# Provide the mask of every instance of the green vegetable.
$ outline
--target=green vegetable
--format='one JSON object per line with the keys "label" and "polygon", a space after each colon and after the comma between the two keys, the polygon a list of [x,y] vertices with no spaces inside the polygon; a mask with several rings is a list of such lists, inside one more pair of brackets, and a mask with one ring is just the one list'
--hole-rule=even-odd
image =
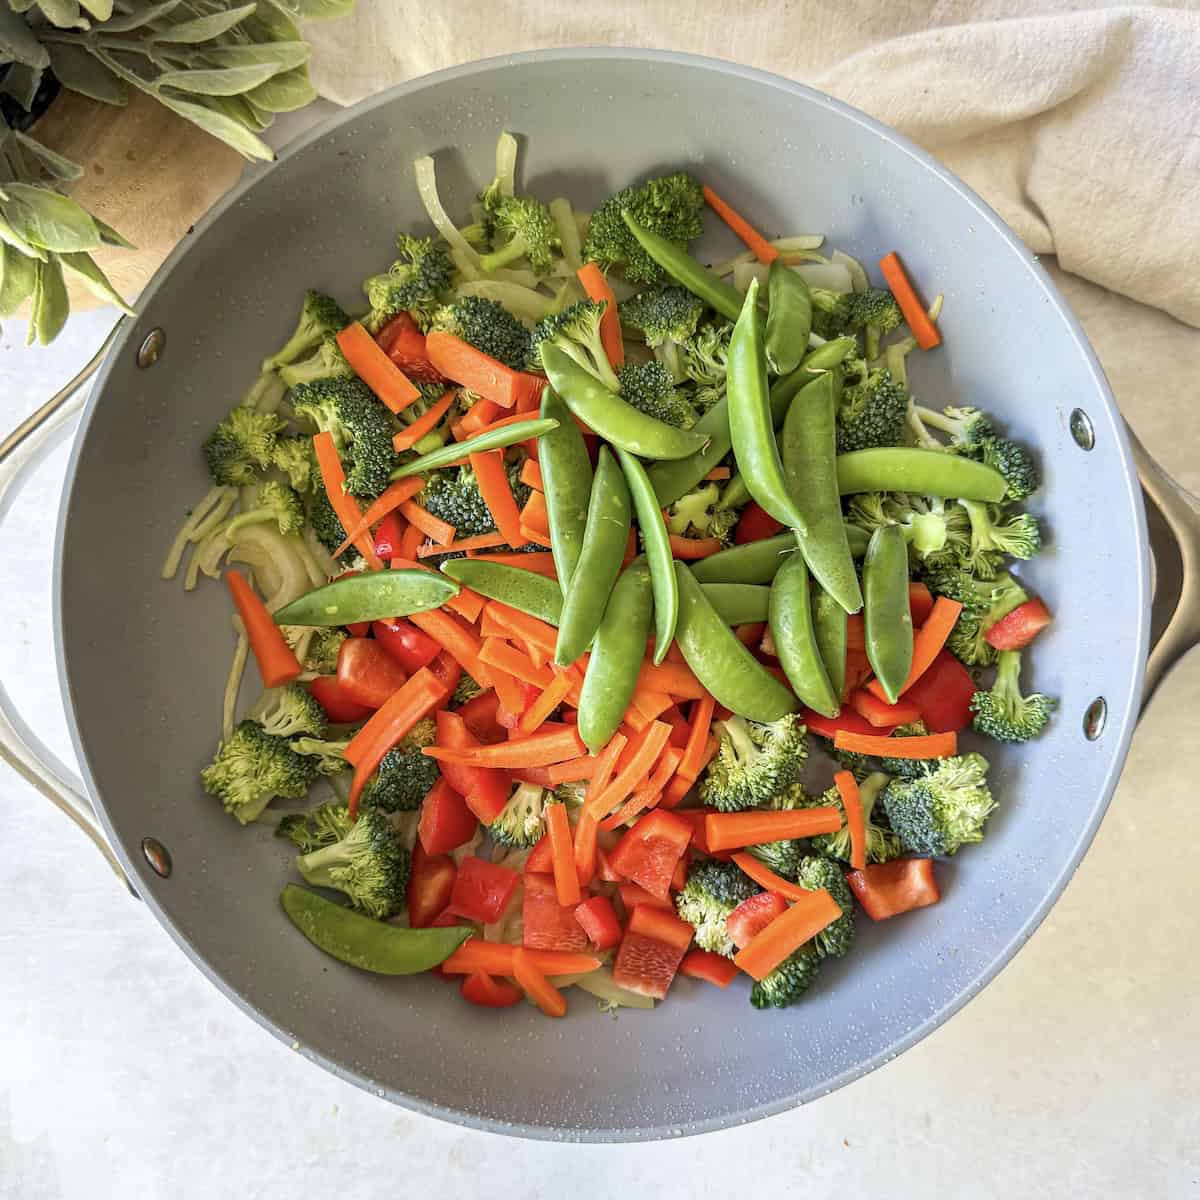
{"label": "green vegetable", "polygon": [[827,890],[842,910],[842,915],[816,935],[811,943],[820,957],[843,957],[853,945],[855,933],[853,897],[840,868],[826,857],[808,856],[801,860],[796,875],[797,882],[808,891]]}
{"label": "green vegetable", "polygon": [[485,192],[485,206],[491,212],[494,244],[498,234],[502,244],[490,253],[481,256],[481,266],[485,272],[492,272],[524,257],[535,274],[544,275],[550,271],[562,248],[556,224],[548,206],[536,198],[528,196],[492,197]]}
{"label": "green vegetable", "polygon": [[725,396],[729,345],[733,326],[725,321],[706,325],[680,345],[678,352],[678,362],[684,378],[692,384],[691,399],[695,406],[704,413]]}
{"label": "green vegetable", "polygon": [[809,572],[801,554],[791,554],[777,573],[769,591],[769,627],[779,661],[797,697],[810,708],[829,717],[837,716],[841,706],[840,691],[835,691],[818,646],[812,611]]}
{"label": "green vegetable", "polygon": [[780,257],[770,264],[768,276],[768,307],[765,337],[765,351],[769,367],[777,375],[786,375],[798,367],[807,350],[812,321],[812,304],[808,285],[801,275],[783,263]]}
{"label": "green vegetable", "polygon": [[704,583],[769,584],[787,559],[798,552],[794,533],[785,532],[757,541],[733,546],[696,562],[691,569],[696,579]]}
{"label": "green vegetable", "polygon": [[987,573],[994,573],[995,554],[971,555],[971,525],[963,505],[937,497],[928,498],[904,494],[864,493],[851,498],[848,508],[849,519],[860,529],[873,532],[879,526],[898,524],[912,550],[925,566],[930,567],[972,560]]}
{"label": "green vegetable", "polygon": [[317,291],[308,290],[296,327],[291,336],[275,354],[263,360],[262,370],[269,370],[291,363],[312,351],[327,337],[337,334],[350,323],[350,318],[335,300]]}
{"label": "green vegetable", "polygon": [[560,312],[549,314],[538,323],[533,332],[528,366],[536,370],[544,369],[543,353],[547,345],[552,345],[597,379],[608,389],[616,392],[620,385],[603,345],[600,329],[603,316],[607,306],[606,302],[586,299],[575,302]]}
{"label": "green vegetable", "polygon": [[755,1008],[786,1007],[797,1001],[808,990],[819,971],[821,960],[809,942],[787,957],[784,961],[761,980],[754,983],[750,993],[750,1002]]}
{"label": "green vegetable", "polygon": [[713,725],[721,740],[717,753],[709,763],[700,784],[700,801],[724,812],[733,812],[764,805],[797,782],[807,757],[806,729],[797,715],[788,714],[771,723],[761,723],[734,716]]}
{"label": "green vegetable", "polygon": [[997,651],[986,641],[985,634],[991,626],[1030,597],[1011,575],[1005,574],[994,580],[979,580],[962,566],[936,568],[927,574],[928,583],[934,593],[959,601],[964,607],[947,642],[947,648],[968,666],[984,666],[996,663]]}
{"label": "green vegetable", "polygon": [[[469,464],[450,471],[434,473],[417,497],[418,502],[434,515],[454,526],[456,538],[466,538],[496,531],[495,519],[481,495],[475,473]],[[510,489],[519,508],[523,506],[531,490],[519,480],[522,460],[507,463],[506,468]]]}
{"label": "green vegetable", "polygon": [[845,682],[847,642],[847,614],[839,603],[818,586],[812,597],[812,606],[814,637],[834,696],[840,699],[844,692]]}
{"label": "green vegetable", "polygon": [[952,855],[964,844],[982,841],[983,826],[996,806],[986,782],[988,764],[981,754],[971,753],[935,761],[928,766],[924,775],[911,780],[895,779],[883,792],[883,801],[890,825],[906,851],[920,855]]}
{"label": "green vegetable", "polygon": [[292,488],[276,481],[267,481],[260,486],[255,507],[241,513],[227,524],[224,534],[229,541],[236,541],[235,535],[239,529],[251,524],[273,522],[284,536],[300,533],[305,521],[303,505],[299,496]]}
{"label": "green vegetable", "polygon": [[307,493],[311,489],[316,475],[312,443],[310,438],[299,436],[277,438],[272,455],[272,466],[286,474],[291,487],[300,493]]}
{"label": "green vegetable", "polygon": [[733,583],[701,583],[702,591],[724,624],[735,627],[740,625],[762,622],[768,620],[770,601],[770,589],[760,585]]}
{"label": "green vegetable", "polygon": [[[807,842],[799,839],[784,839],[746,847],[749,853],[785,879],[794,879],[801,860],[807,852]],[[795,783],[770,798],[764,808],[774,811],[789,811],[809,806],[804,788],[801,783]]]}
{"label": "green vegetable", "polygon": [[359,803],[360,812],[373,807],[387,813],[417,811],[441,775],[436,761],[420,752],[434,743],[436,730],[434,718],[423,718],[393,747],[387,752],[363,789]]}
{"label": "green vegetable", "polygon": [[240,405],[229,412],[203,444],[203,449],[211,476],[216,484],[239,487],[255,483],[261,471],[271,465],[277,442],[277,435],[284,427],[284,422],[277,414],[260,412]]}
{"label": "green vegetable", "polygon": [[[632,206],[627,206],[621,215],[628,232],[620,237],[613,222],[606,221],[604,230],[629,251],[652,264],[642,277],[646,281],[654,281],[666,274],[729,320],[736,320],[742,305],[742,296],[738,291],[692,257],[687,251],[645,219],[645,215]],[[597,211],[589,228],[589,242],[597,220]],[[626,277],[635,282],[640,281],[631,274],[626,264]]]}
{"label": "green vegetable", "polygon": [[476,592],[555,626],[560,622],[563,595],[555,580],[524,569],[478,559],[458,558],[444,561],[440,568],[445,575]]}
{"label": "green vegetable", "polygon": [[402,233],[396,238],[400,256],[385,273],[368,278],[362,286],[372,311],[362,320],[364,325],[373,335],[401,312],[408,312],[423,329],[428,327],[434,313],[441,305],[452,284],[455,269],[447,245],[441,238],[417,238]]}
{"label": "green vegetable", "polygon": [[1041,548],[1040,530],[1036,520],[1031,514],[1019,514],[1003,520],[1003,509],[976,501],[966,500],[961,503],[970,523],[970,550],[966,565],[978,575],[985,576],[994,572],[994,564],[998,556],[1006,556],[1022,560],[1033,558]]}
{"label": "green vegetable", "polygon": [[617,455],[629,489],[642,538],[653,594],[653,605],[656,636],[653,660],[658,665],[664,659],[674,636],[678,614],[678,587],[668,533],[661,518],[658,501],[648,474],[637,458],[618,448]]}
{"label": "green vegetable", "polygon": [[335,672],[341,647],[348,637],[347,631],[339,627],[327,627],[316,629],[309,641],[307,651],[302,663],[305,670],[321,674],[330,674]]}
{"label": "green vegetable", "polygon": [[[875,771],[859,781],[860,801],[863,815],[867,863],[885,862],[897,857],[903,852],[899,839],[891,830],[875,821],[876,807],[883,790],[889,784],[889,775]],[[844,807],[838,787],[831,787],[824,794],[807,799],[803,807],[836,807],[843,815],[843,825],[837,832],[818,835],[810,839],[810,845],[815,852],[849,864],[851,854],[850,833],[844,819]]]}
{"label": "green vegetable", "polygon": [[673,371],[676,380],[684,376],[684,368],[679,359],[679,345],[696,334],[697,326],[705,308],[704,303],[683,287],[672,284],[640,292],[621,303],[619,313],[622,324],[640,332],[648,346],[660,350],[669,366],[678,369]]}
{"label": "green vegetable", "polygon": [[472,454],[505,447],[540,436],[557,427],[555,420],[532,419],[486,431],[466,440],[441,447],[403,464],[391,472],[390,478],[394,480],[428,472],[445,467]]}
{"label": "green vegetable", "polygon": [[342,577],[309,592],[274,612],[275,623],[282,625],[339,626],[426,611],[438,607],[459,593],[459,586],[452,581],[425,570],[407,568]]}
{"label": "green vegetable", "polygon": [[410,871],[410,856],[387,817],[378,809],[369,809],[360,813],[356,822],[340,841],[300,856],[296,860],[297,869],[309,884],[340,890],[345,893],[354,907],[373,917],[383,918],[400,911],[406,901],[405,891]]}
{"label": "green vegetable", "polygon": [[275,832],[277,837],[287,837],[303,854],[338,842],[349,832],[353,825],[346,805],[339,800],[324,802],[307,811],[287,814],[279,821]]}
{"label": "green vegetable", "polygon": [[694,927],[696,944],[699,948],[731,958],[736,951],[726,925],[726,918],[744,901],[762,890],[733,863],[709,859],[702,859],[691,863],[684,889],[675,896],[675,904],[679,917]]}
{"label": "green vegetable", "polygon": [[545,833],[545,811],[549,794],[539,785],[521,782],[514,790],[496,820],[488,826],[488,832],[497,843],[507,847],[519,849],[531,849]]}
{"label": "green vegetable", "polygon": [[913,638],[909,593],[908,555],[903,536],[897,526],[885,526],[877,529],[872,535],[863,567],[864,621],[867,658],[890,702],[895,703],[906,680],[912,664]]}
{"label": "green vegetable", "polygon": [[728,455],[732,444],[729,429],[727,400],[722,396],[694,425],[691,432],[706,439],[703,448],[677,460],[655,462],[647,470],[661,508],[669,506],[694,489]]}
{"label": "green vegetable", "polygon": [[468,295],[436,310],[432,315],[429,328],[454,335],[514,370],[523,370],[529,357],[531,340],[529,332],[521,322],[496,301],[479,296]]}
{"label": "green vegetable", "polygon": [[[889,775],[909,779],[920,777],[926,773],[927,760],[914,759],[895,756],[886,756],[879,759],[881,769]],[[894,730],[891,736],[898,739],[909,737],[925,736],[930,732],[923,721],[919,720],[899,726]]]}
{"label": "green vegetable", "polygon": [[1055,705],[1051,698],[1040,693],[1022,695],[1019,680],[1022,656],[1019,650],[999,652],[996,678],[990,691],[977,691],[971,700],[974,731],[1004,742],[1025,742],[1040,735],[1049,721]]}
{"label": "green vegetable", "polygon": [[314,354],[297,362],[282,366],[279,370],[279,377],[286,386],[290,388],[321,379],[352,376],[353,372],[345,358],[334,336],[330,334],[322,340]]}
{"label": "green vegetable", "polygon": [[884,491],[903,491],[925,496],[937,496],[998,502],[1003,500],[1008,486],[1003,476],[985,464],[941,451],[907,447],[890,447],[860,450],[837,456],[839,490],[842,495]]}
{"label": "green vegetable", "polygon": [[555,420],[558,426],[538,439],[539,464],[542,474],[549,532],[556,571],[561,588],[569,585],[582,549],[593,476],[591,461],[582,433],[563,401],[552,389],[546,388],[542,394],[540,412],[542,418]]}
{"label": "green vegetable", "polygon": [[219,745],[213,762],[201,772],[201,781],[205,791],[221,800],[225,810],[244,825],[256,820],[275,796],[295,800],[304,797],[316,776],[315,766],[293,750],[287,739],[269,734],[254,720],[244,720],[236,726],[231,737]]}
{"label": "green vegetable", "polygon": [[292,737],[303,734],[318,738],[324,737],[328,723],[324,708],[303,685],[291,683],[266,693],[262,714],[257,717],[258,722],[268,734],[278,737]]}
{"label": "green vegetable", "polygon": [[643,363],[627,362],[618,369],[617,375],[621,399],[640,412],[675,428],[691,429],[697,424],[698,416],[683,390],[675,386],[675,381],[668,369],[657,360]]}
{"label": "green vegetable", "polygon": [[906,389],[894,381],[887,369],[867,370],[864,360],[856,360],[856,373],[848,372],[837,410],[837,450],[838,454],[878,447],[901,446],[904,440],[909,399]]}
{"label": "green vegetable", "polygon": [[699,486],[671,505],[667,513],[666,525],[671,534],[694,538],[717,538],[726,549],[731,545],[738,520],[738,513],[720,507],[720,488],[715,482]]}

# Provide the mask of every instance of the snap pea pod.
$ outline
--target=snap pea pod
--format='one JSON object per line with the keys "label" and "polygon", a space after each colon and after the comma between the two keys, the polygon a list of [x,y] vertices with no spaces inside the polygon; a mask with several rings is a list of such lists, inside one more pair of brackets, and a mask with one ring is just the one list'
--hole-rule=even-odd
{"label": "snap pea pod", "polygon": [[316,588],[277,610],[272,617],[279,625],[334,626],[383,619],[431,610],[438,607],[459,593],[459,585],[430,571],[415,569],[398,569],[347,576]]}
{"label": "snap pea pod", "polygon": [[443,467],[473,454],[501,448],[544,435],[558,426],[556,421],[531,418],[526,421],[522,421],[483,432],[465,441],[450,443],[417,458],[393,470],[389,477],[393,481]]}
{"label": "snap pea pod", "polygon": [[819,651],[834,694],[840,698],[844,692],[846,677],[847,629],[847,614],[838,602],[818,587],[812,597],[814,630]]}
{"label": "snap pea pod", "polygon": [[[697,561],[692,568],[694,576],[703,583],[769,584],[784,561],[785,556],[797,550],[796,539],[790,531],[754,542],[735,546]],[[865,554],[869,539],[865,531],[847,523],[844,527],[852,556],[859,559]]]}
{"label": "snap pea pod", "polygon": [[865,646],[868,660],[890,703],[895,703],[911,667],[913,651],[913,635],[909,595],[909,564],[907,543],[899,526],[891,525],[877,528],[872,535],[863,568]]}
{"label": "snap pea pod", "polygon": [[578,733],[590,751],[596,755],[614,734],[623,719],[636,685],[649,631],[653,594],[652,574],[645,558],[639,556],[617,579],[595,637],[580,695],[578,710]]}
{"label": "snap pea pod", "polygon": [[673,460],[685,458],[702,448],[705,440],[703,434],[674,427],[641,412],[612,391],[558,347],[550,343],[542,343],[542,362],[549,381],[571,411],[606,441],[644,458]]}
{"label": "snap pea pod", "polygon": [[836,414],[840,385],[840,370],[819,374],[795,395],[785,419],[780,440],[780,452],[789,489],[805,521],[796,531],[797,542],[816,581],[851,614],[862,608],[862,596],[843,521],[836,466]]}
{"label": "snap pea pod", "polygon": [[429,970],[449,957],[475,930],[464,926],[414,929],[372,919],[296,885],[287,884],[281,894],[281,904],[291,921],[310,942],[334,958],[365,971],[386,975],[411,975]]}
{"label": "snap pea pod", "polygon": [[704,436],[707,440],[704,448],[683,459],[657,462],[646,469],[661,508],[670,506],[696,487],[728,454],[732,445],[728,416],[728,401],[723,396],[697,422],[692,431]]}
{"label": "snap pea pod", "polygon": [[556,581],[531,571],[499,563],[467,558],[444,561],[440,568],[445,575],[476,592],[555,626],[559,624],[562,606],[562,592]]}
{"label": "snap pea pod", "polygon": [[1000,503],[1008,486],[1000,473],[982,463],[944,451],[902,447],[888,447],[853,451],[837,457],[839,490],[842,495],[879,491],[903,491],[928,496]]}
{"label": "snap pea pod", "polygon": [[611,590],[620,570],[631,528],[631,499],[622,472],[608,447],[602,445],[591,492],[583,548],[563,604],[554,660],[561,666],[574,662],[590,645],[603,616]]}
{"label": "snap pea pod", "polygon": [[810,708],[828,717],[836,717],[840,709],[840,694],[834,690],[818,646],[813,620],[809,572],[802,555],[792,554],[779,570],[769,590],[769,626],[779,661],[797,697]]}
{"label": "snap pea pod", "polygon": [[768,611],[770,589],[765,586],[742,583],[702,583],[700,588],[725,625],[735,626],[767,621]]}
{"label": "snap pea pod", "polygon": [[564,588],[569,583],[581,552],[592,480],[592,466],[583,435],[561,398],[550,387],[543,390],[540,412],[543,418],[557,420],[557,427],[538,439],[538,459],[543,481],[551,548],[559,581]]}
{"label": "snap pea pod", "polygon": [[678,612],[678,590],[673,565],[673,556],[667,528],[661,517],[661,507],[646,470],[637,458],[618,448],[617,455],[631,494],[641,533],[653,592],[655,636],[654,664],[661,664],[673,640]]}
{"label": "snap pea pod", "polygon": [[846,336],[829,340],[822,345],[814,348],[801,362],[800,369],[805,371],[828,370],[839,365],[854,353],[859,346],[856,337]]}
{"label": "snap pea pod", "polygon": [[676,639],[687,663],[699,680],[718,702],[737,714],[758,722],[771,723],[797,710],[798,703],[790,690],[764,668],[721,620],[689,569],[683,563],[675,562],[680,594],[680,610]]}
{"label": "snap pea pod", "polygon": [[622,216],[626,224],[646,253],[677,282],[731,321],[736,320],[742,305],[742,296],[736,289],[700,263],[683,248],[640,225],[627,211]]}
{"label": "snap pea pod", "polygon": [[810,291],[804,278],[785,264],[781,258],[776,258],[769,268],[768,279],[768,305],[765,338],[765,348],[768,363],[776,375],[786,375],[798,367],[807,349],[812,317],[812,305]]}
{"label": "snap pea pod", "polygon": [[758,283],[756,279],[751,281],[742,310],[731,336],[726,383],[732,444],[738,467],[753,497],[766,512],[787,527],[802,528],[804,518],[790,496],[775,436],[769,396],[761,314],[757,306]]}

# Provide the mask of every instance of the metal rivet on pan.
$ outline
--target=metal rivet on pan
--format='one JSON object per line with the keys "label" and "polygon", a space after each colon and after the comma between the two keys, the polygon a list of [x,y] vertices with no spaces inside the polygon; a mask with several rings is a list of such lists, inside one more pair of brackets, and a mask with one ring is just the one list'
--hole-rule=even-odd
{"label": "metal rivet on pan", "polygon": [[152,837],[145,837],[142,841],[142,849],[144,856],[151,867],[160,877],[166,878],[170,876],[172,871],[172,860],[169,852],[158,840]]}
{"label": "metal rivet on pan", "polygon": [[149,332],[143,340],[137,352],[136,360],[139,367],[148,368],[157,362],[165,346],[165,334],[161,328],[156,327]]}
{"label": "metal rivet on pan", "polygon": [[1094,429],[1089,416],[1082,410],[1077,408],[1072,411],[1069,420],[1069,429],[1074,440],[1079,447],[1086,451],[1093,450],[1095,443]]}
{"label": "metal rivet on pan", "polygon": [[1091,741],[1097,740],[1101,735],[1105,727],[1107,715],[1107,705],[1104,697],[1096,697],[1088,707],[1083,717],[1083,730],[1086,738]]}

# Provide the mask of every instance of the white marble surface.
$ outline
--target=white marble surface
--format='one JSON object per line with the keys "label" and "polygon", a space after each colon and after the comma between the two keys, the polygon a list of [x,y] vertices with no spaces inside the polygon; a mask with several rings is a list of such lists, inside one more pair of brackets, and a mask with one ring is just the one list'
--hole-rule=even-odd
{"label": "white marble surface", "polygon": [[[1031,943],[977,1000],[907,1055],[817,1104],[755,1125],[678,1143],[614,1148],[518,1143],[406,1113],[334,1079],[297,1057],[222,998],[117,882],[89,844],[24,782],[0,767],[0,813],[8,847],[0,889],[0,1197],[15,1200],[131,1195],[154,1198],[421,1195],[592,1198],[618,1194],[723,1197],[752,1188],[756,1195],[1016,1196],[1170,1198],[1200,1195],[1200,1005],[1197,994],[1199,872],[1174,853],[1189,852],[1196,806],[1190,768],[1199,749],[1200,673],[1194,658],[1171,677],[1138,735],[1110,813],[1073,883]],[[65,758],[71,753],[55,675],[48,612],[52,532],[67,450],[60,446],[38,472],[0,531],[2,675],[34,725]],[[1068,294],[1099,342],[1117,332],[1142,347],[1142,358],[1107,363],[1119,397],[1152,449],[1194,488],[1200,480],[1194,457],[1200,418],[1177,389],[1196,361],[1196,334],[1076,282]],[[52,350],[26,351],[19,322],[6,325],[0,345],[0,428],[11,427],[85,362],[112,319],[102,312],[74,318]]]}

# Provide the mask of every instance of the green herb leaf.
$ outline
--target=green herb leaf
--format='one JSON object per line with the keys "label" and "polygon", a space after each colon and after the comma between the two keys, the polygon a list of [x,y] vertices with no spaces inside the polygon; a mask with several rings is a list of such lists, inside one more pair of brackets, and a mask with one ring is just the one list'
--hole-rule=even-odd
{"label": "green herb leaf", "polygon": [[41,45],[23,18],[6,5],[0,4],[0,53],[15,62],[37,69],[44,69],[50,61],[46,48]]}
{"label": "green herb leaf", "polygon": [[303,19],[328,19],[348,15],[354,9],[354,0],[291,0],[289,7],[296,9],[299,17]]}
{"label": "green herb leaf", "polygon": [[165,106],[227,144],[248,158],[270,161],[274,158],[274,152],[262,140],[232,117],[195,102],[178,99],[161,92],[158,97]]}
{"label": "green herb leaf", "polygon": [[48,261],[36,264],[37,277],[33,297],[32,317],[26,344],[31,344],[35,337],[40,344],[47,345],[55,339],[66,323],[70,307],[61,266],[57,258],[52,256]]}
{"label": "green herb leaf", "polygon": [[83,7],[96,19],[100,21],[107,21],[113,14],[113,0],[81,0]]}
{"label": "green herb leaf", "polygon": [[36,280],[37,266],[36,260],[29,258],[7,244],[0,244],[0,317],[9,318],[33,292]]}
{"label": "green herb leaf", "polygon": [[71,274],[79,278],[92,293],[102,300],[112,303],[127,315],[132,316],[136,313],[116,290],[100,267],[89,254],[80,252],[59,254],[61,265]]}
{"label": "green herb leaf", "polygon": [[258,42],[277,40],[299,40],[301,36],[298,26],[285,9],[273,0],[259,0],[255,16],[246,21],[242,29]]}
{"label": "green herb leaf", "polygon": [[20,237],[47,250],[60,251],[90,250],[101,244],[100,234],[91,216],[78,204],[67,197],[43,187],[21,183],[6,183],[3,188],[9,198],[0,202],[0,211]]}
{"label": "green herb leaf", "polygon": [[36,0],[9,0],[9,7],[16,13],[24,14],[34,7]]}
{"label": "green herb leaf", "polygon": [[99,231],[103,244],[117,246],[127,249],[136,249],[136,246],[112,227],[99,218],[93,215],[93,219]]}
{"label": "green herb leaf", "polygon": [[103,32],[107,34],[128,32],[145,26],[170,14],[179,4],[181,0],[163,0],[163,2],[126,14],[117,15],[107,20]]}
{"label": "green herb leaf", "polygon": [[198,44],[217,37],[233,28],[255,12],[257,5],[250,3],[231,10],[189,20],[152,34],[150,40],[173,43]]}
{"label": "green herb leaf", "polygon": [[156,81],[156,85],[205,96],[230,96],[247,92],[265,82],[278,72],[278,68],[272,64],[264,64],[208,69],[177,70],[163,72]]}
{"label": "green herb leaf", "polygon": [[262,63],[272,63],[278,71],[286,71],[307,63],[311,56],[311,47],[303,41],[278,41],[231,46],[203,47],[203,55],[207,64],[214,67],[238,67]]}
{"label": "green herb leaf", "polygon": [[50,23],[59,28],[70,28],[80,25],[86,26],[86,21],[83,20],[78,0],[38,0],[38,8]]}
{"label": "green herb leaf", "polygon": [[28,112],[31,108],[42,79],[43,71],[20,63],[15,63],[10,65],[0,83],[0,92],[13,98]]}
{"label": "green herb leaf", "polygon": [[289,71],[278,74],[246,94],[244,98],[259,108],[273,113],[294,111],[304,107],[316,99],[317,94],[310,81],[307,66],[301,66]]}
{"label": "green herb leaf", "polygon": [[47,256],[45,251],[33,245],[18,233],[0,211],[0,241],[12,247],[25,256],[35,259],[45,259]]}
{"label": "green herb leaf", "polygon": [[51,67],[63,87],[100,102],[118,106],[126,106],[128,99],[128,87],[87,51],[80,46],[56,43],[49,47]]}
{"label": "green herb leaf", "polygon": [[69,182],[79,179],[84,173],[84,168],[40,143],[35,139],[20,131],[14,130],[11,135],[26,149],[37,158],[48,173],[58,179]]}

